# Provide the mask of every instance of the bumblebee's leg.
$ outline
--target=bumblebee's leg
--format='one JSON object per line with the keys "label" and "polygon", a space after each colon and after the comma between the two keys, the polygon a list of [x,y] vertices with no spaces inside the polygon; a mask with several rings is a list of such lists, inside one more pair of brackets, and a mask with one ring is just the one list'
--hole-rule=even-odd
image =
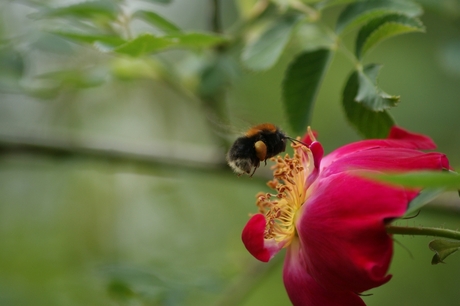
{"label": "bumblebee's leg", "polygon": [[257,160],[254,164],[254,169],[251,174],[250,176],[251,178],[254,174],[256,170],[260,165],[260,162],[258,161]]}

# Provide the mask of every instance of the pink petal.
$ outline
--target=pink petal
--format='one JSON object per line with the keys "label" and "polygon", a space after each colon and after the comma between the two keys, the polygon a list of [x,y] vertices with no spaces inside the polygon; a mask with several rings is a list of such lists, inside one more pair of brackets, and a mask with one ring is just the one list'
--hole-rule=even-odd
{"label": "pink petal", "polygon": [[401,188],[390,187],[358,177],[354,172],[344,172],[319,179],[310,188],[314,188],[303,207],[300,217],[296,224],[302,247],[305,253],[305,262],[312,277],[323,287],[327,290],[340,290],[360,293],[388,282],[392,275],[387,275],[393,251],[393,242],[390,236],[386,233],[385,226],[386,221],[401,216],[405,213],[408,203],[416,196],[418,192],[409,192]]}
{"label": "pink petal", "polygon": [[387,171],[388,172],[423,170],[440,170],[449,168],[449,163],[447,158],[444,154],[438,153],[424,153],[416,150],[401,148],[374,148],[345,155],[329,164],[326,168],[323,168],[320,176],[323,177],[345,171],[358,169],[367,170]]}
{"label": "pink petal", "polygon": [[284,263],[283,276],[284,283],[289,297],[294,306],[305,306],[309,305],[314,306],[364,306],[365,304],[362,300],[356,293],[349,291],[345,291],[327,290],[319,285],[308,273],[305,264],[302,249],[299,248],[298,243],[293,243],[288,249]]}
{"label": "pink petal", "polygon": [[335,150],[322,159],[321,168],[327,167],[332,162],[349,154],[355,154],[358,152],[366,150],[382,148],[402,148],[418,150],[421,149],[434,149],[436,146],[430,138],[424,135],[409,132],[399,127],[393,126],[387,139],[372,139],[355,142],[341,147]]}
{"label": "pink petal", "polygon": [[393,126],[389,134],[388,139],[398,140],[402,140],[407,144],[412,144],[414,149],[428,150],[432,150],[436,148],[436,144],[434,143],[432,139],[425,135],[411,132],[396,126]]}
{"label": "pink petal", "polygon": [[242,235],[242,240],[245,246],[250,253],[257,259],[264,262],[267,262],[284,246],[285,242],[278,242],[273,239],[264,239],[266,224],[266,220],[264,214],[254,214],[248,222],[243,230]]}
{"label": "pink petal", "polygon": [[[313,168],[306,178],[305,187],[306,190],[316,179],[320,172],[320,165],[324,152],[324,150],[320,142],[314,141],[310,144],[309,148],[312,154],[313,158]],[[305,154],[304,153],[303,162],[305,166],[305,169],[308,169],[308,163],[310,163],[309,157]]]}

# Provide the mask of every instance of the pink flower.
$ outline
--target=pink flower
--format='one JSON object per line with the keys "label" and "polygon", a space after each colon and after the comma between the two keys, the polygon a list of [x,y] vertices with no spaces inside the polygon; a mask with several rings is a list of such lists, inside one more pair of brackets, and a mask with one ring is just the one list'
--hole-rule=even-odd
{"label": "pink flower", "polygon": [[287,248],[284,266],[283,279],[288,295],[294,305],[365,305],[359,294],[389,281],[392,276],[387,274],[393,253],[393,239],[386,231],[386,225],[394,219],[403,216],[409,204],[421,190],[387,185],[362,178],[363,171],[377,172],[388,171],[439,170],[450,168],[446,156],[440,153],[424,153],[420,149],[435,149],[435,144],[427,136],[411,133],[394,126],[387,139],[365,140],[349,144],[338,149],[323,158],[323,148],[310,131],[304,140],[308,147],[297,143],[292,145],[294,149],[294,157],[277,157],[274,173],[275,179],[267,184],[278,194],[260,193],[257,197],[258,214],[253,215],[243,230],[242,239],[249,252],[260,261],[268,262],[281,248]]}

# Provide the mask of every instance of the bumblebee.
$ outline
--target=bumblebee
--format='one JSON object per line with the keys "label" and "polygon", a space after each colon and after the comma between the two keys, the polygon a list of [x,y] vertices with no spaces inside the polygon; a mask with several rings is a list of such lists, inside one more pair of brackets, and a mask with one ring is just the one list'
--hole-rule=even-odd
{"label": "bumblebee", "polygon": [[226,157],[228,164],[237,175],[247,174],[251,176],[255,173],[256,169],[260,166],[260,162],[264,161],[266,165],[266,160],[286,150],[286,140],[289,140],[299,142],[298,140],[288,137],[276,126],[270,123],[264,123],[251,128],[241,137],[237,138],[228,152]]}

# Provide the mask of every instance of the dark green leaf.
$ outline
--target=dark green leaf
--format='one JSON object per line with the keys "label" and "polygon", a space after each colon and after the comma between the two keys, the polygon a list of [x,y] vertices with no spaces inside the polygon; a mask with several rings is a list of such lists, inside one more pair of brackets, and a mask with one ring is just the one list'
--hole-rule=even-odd
{"label": "dark green leaf", "polygon": [[437,239],[432,241],[429,243],[429,248],[436,253],[433,257],[431,262],[433,265],[441,263],[444,263],[445,258],[459,250],[460,246],[460,242],[458,241],[452,241],[441,239]]}
{"label": "dark green leaf", "polygon": [[454,172],[450,171],[414,171],[416,172],[411,172],[392,174],[386,173],[373,176],[380,181],[385,182],[392,184],[400,185],[408,187],[425,188],[444,188],[454,190],[460,189],[460,175]]}
{"label": "dark green leaf", "polygon": [[20,90],[19,82],[23,75],[25,70],[25,63],[21,53],[13,49],[8,48],[0,49],[0,91],[15,92]]}
{"label": "dark green leaf", "polygon": [[24,72],[25,68],[25,64],[23,58],[21,54],[15,50],[9,48],[0,49],[0,68],[1,66],[0,73],[3,75],[7,75],[13,78],[21,78]]}
{"label": "dark green leaf", "polygon": [[238,69],[238,65],[231,57],[225,56],[217,56],[213,61],[208,61],[206,66],[200,71],[200,83],[198,89],[199,95],[207,99],[211,99],[222,93],[229,85],[232,81],[240,72]]}
{"label": "dark green leaf", "polygon": [[84,1],[72,4],[60,6],[43,10],[35,14],[31,14],[32,17],[36,17],[40,18],[45,17],[65,17],[70,16],[80,18],[92,18],[102,16],[111,19],[116,19],[118,15],[119,10],[117,6],[113,1],[103,0],[96,0],[94,1]]}
{"label": "dark green leaf", "polygon": [[343,94],[342,101],[346,116],[348,120],[356,130],[366,138],[385,138],[387,137],[392,126],[395,124],[393,119],[387,111],[377,112],[373,112],[362,104],[356,102],[355,97],[357,96],[359,87],[359,77],[358,72],[354,71],[350,76],[344,89]]}
{"label": "dark green leaf", "polygon": [[408,17],[403,15],[391,14],[393,15],[388,15],[374,19],[360,29],[356,42],[356,54],[358,58],[362,58],[366,52],[377,44],[386,39],[400,34],[412,32],[424,32],[425,29],[421,22],[417,19]]}
{"label": "dark green leaf", "polygon": [[420,5],[407,0],[372,0],[370,1],[362,1],[351,4],[343,10],[338,19],[335,32],[340,33],[346,28],[350,28],[359,24],[381,16],[394,13],[406,15],[410,17],[415,17],[421,15],[423,11]]}
{"label": "dark green leaf", "polygon": [[377,85],[377,78],[382,65],[370,64],[363,68],[363,70],[358,72],[358,83],[359,85],[358,92],[355,98],[355,101],[361,104],[370,110],[379,112],[390,108],[390,107],[394,106],[399,102],[400,98],[399,96],[393,96],[386,93],[381,90]]}
{"label": "dark green leaf", "polygon": [[302,135],[304,134],[310,121],[311,114],[314,104],[321,82],[323,76],[328,66],[329,60],[332,52],[328,49],[320,49],[313,51],[307,51],[302,53],[296,57],[287,69],[285,77],[282,84],[283,96],[283,101],[288,119],[295,133]]}
{"label": "dark green leaf", "polygon": [[180,28],[168,20],[154,12],[142,10],[141,10],[134,12],[133,16],[141,19],[154,26],[158,28],[167,34],[178,33],[176,32],[181,32]]}
{"label": "dark green leaf", "polygon": [[277,62],[289,40],[295,25],[300,21],[301,17],[298,15],[289,15],[281,17],[277,20],[256,39],[248,44],[244,49],[242,55],[242,60],[245,66],[250,69],[260,71],[269,69]]}
{"label": "dark green leaf", "polygon": [[124,54],[136,57],[144,55],[155,52],[161,51],[177,43],[174,39],[166,37],[157,37],[153,35],[149,34],[144,34],[137,37],[133,40],[122,45],[112,50],[117,53]]}

